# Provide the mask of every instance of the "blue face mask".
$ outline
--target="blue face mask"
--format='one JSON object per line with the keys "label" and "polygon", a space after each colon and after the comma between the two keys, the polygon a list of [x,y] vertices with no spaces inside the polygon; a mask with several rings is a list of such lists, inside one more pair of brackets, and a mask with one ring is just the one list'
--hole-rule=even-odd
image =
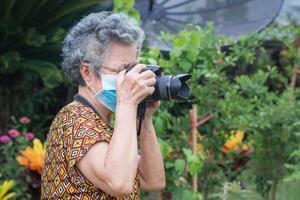
{"label": "blue face mask", "polygon": [[118,75],[111,75],[101,74],[102,87],[102,91],[101,91],[95,95],[95,98],[100,101],[103,105],[113,112],[115,112],[117,101],[116,89],[117,79]]}

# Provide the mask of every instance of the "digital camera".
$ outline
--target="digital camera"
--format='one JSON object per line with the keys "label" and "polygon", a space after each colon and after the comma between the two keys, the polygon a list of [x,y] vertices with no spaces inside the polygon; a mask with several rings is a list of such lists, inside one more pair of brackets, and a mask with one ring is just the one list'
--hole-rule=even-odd
{"label": "digital camera", "polygon": [[162,72],[162,68],[158,66],[154,65],[147,65],[144,71],[149,70],[153,71],[156,75],[155,91],[152,95],[147,97],[144,101],[148,102],[160,100],[167,100],[188,101],[188,100],[190,89],[186,82],[187,80],[191,78],[190,74],[168,75],[163,75]]}

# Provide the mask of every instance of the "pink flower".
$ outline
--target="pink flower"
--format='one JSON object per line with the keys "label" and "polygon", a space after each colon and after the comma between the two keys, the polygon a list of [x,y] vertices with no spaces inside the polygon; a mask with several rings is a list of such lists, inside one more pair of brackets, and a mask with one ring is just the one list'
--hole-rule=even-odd
{"label": "pink flower", "polygon": [[9,136],[5,135],[4,136],[0,136],[0,142],[5,143],[5,144],[10,142],[11,140]]}
{"label": "pink flower", "polygon": [[19,120],[19,122],[23,124],[27,124],[31,122],[31,119],[27,117],[21,117]]}
{"label": "pink flower", "polygon": [[8,129],[8,135],[14,138],[19,136],[21,134],[18,130],[14,129],[10,129],[9,131]]}
{"label": "pink flower", "polygon": [[35,137],[33,133],[31,132],[29,132],[25,134],[25,137],[29,140],[33,139]]}

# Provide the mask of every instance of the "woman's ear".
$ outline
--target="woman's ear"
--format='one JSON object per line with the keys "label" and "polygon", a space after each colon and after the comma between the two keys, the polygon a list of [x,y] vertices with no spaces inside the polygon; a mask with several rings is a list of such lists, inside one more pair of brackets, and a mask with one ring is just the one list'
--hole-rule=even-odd
{"label": "woman's ear", "polygon": [[80,72],[83,79],[84,80],[90,82],[92,77],[91,78],[92,72],[89,64],[85,63],[82,63],[79,68],[80,68]]}

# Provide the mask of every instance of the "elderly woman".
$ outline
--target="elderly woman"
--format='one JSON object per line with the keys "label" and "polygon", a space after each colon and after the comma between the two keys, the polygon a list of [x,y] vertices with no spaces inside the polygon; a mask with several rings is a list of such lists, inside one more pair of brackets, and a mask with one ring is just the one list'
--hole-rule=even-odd
{"label": "elderly woman", "polygon": [[[148,105],[142,125],[140,138],[137,137],[137,106],[141,101],[154,92],[155,74],[148,70],[144,71],[145,65],[137,63],[138,57],[144,37],[143,31],[130,19],[124,15],[107,12],[92,13],[78,22],[70,31],[64,40],[63,49],[63,70],[72,82],[78,85],[78,94],[74,96],[74,101],[62,108],[58,113],[53,121],[48,134],[46,156],[42,176],[42,199],[140,199],[140,190],[149,191],[160,190],[165,187],[165,178],[163,162],[152,120],[152,115],[159,106],[159,102],[154,102]],[[115,111],[114,129],[110,126],[112,115]],[[138,141],[141,145],[138,151]]]}

